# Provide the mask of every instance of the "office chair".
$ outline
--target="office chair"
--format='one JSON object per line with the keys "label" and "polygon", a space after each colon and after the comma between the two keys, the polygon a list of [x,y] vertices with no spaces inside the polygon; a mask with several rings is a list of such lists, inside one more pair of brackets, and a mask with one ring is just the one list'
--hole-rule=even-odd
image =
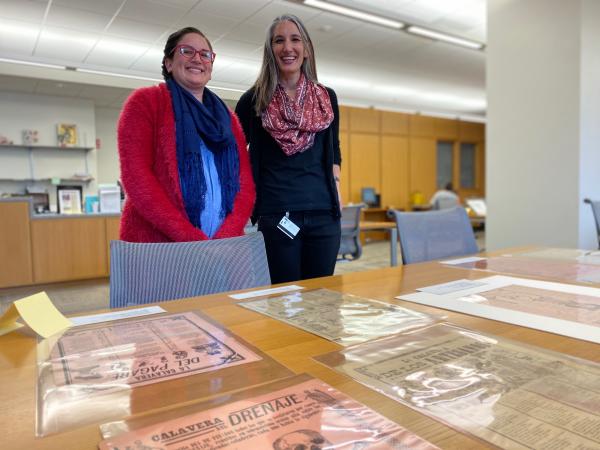
{"label": "office chair", "polygon": [[203,241],[172,243],[133,243],[116,240],[111,242],[110,293],[110,307],[115,308],[216,293],[267,285],[271,283],[267,262],[263,236],[260,231],[240,237]]}
{"label": "office chair", "polygon": [[457,198],[440,198],[435,201],[435,202],[432,209],[437,210],[450,209],[459,206],[459,203]]}
{"label": "office chair", "polygon": [[595,221],[598,243],[598,247],[600,250],[600,201],[595,201],[588,199],[590,198],[584,198],[584,203],[590,204]]}
{"label": "office chair", "polygon": [[362,248],[360,240],[360,231],[359,226],[361,209],[366,205],[362,204],[347,206],[342,207],[341,226],[342,231],[341,234],[340,248],[338,252],[338,260],[355,260],[361,257],[362,252]]}
{"label": "office chair", "polygon": [[391,211],[396,221],[400,241],[403,264],[408,264],[475,253],[479,251],[469,219],[464,208],[458,207],[456,208],[436,211],[418,212],[409,212]]}

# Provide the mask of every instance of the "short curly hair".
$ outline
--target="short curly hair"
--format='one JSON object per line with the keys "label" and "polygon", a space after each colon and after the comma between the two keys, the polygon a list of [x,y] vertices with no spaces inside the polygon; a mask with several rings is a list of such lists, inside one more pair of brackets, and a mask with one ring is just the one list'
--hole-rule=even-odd
{"label": "short curly hair", "polygon": [[171,34],[168,38],[165,45],[163,53],[164,53],[162,64],[162,74],[165,81],[173,76],[168,72],[165,64],[165,60],[173,57],[174,52],[176,47],[180,41],[186,34],[193,33],[197,34],[203,37],[207,42],[211,51],[213,51],[212,45],[206,35],[198,29],[194,27],[189,26],[180,29]]}

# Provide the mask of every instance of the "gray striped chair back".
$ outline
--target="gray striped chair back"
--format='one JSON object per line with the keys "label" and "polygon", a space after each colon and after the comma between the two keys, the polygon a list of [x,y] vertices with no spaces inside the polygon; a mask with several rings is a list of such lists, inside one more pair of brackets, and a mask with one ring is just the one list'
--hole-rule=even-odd
{"label": "gray striped chair back", "polygon": [[111,242],[110,293],[110,307],[115,308],[216,293],[267,285],[271,283],[267,262],[264,241],[262,233],[257,232],[241,237],[205,241],[174,243],[133,243],[115,240]]}

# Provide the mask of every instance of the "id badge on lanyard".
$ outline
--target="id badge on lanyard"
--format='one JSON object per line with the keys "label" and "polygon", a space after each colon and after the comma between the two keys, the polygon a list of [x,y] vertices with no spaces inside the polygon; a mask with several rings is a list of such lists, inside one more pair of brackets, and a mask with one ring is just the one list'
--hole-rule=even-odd
{"label": "id badge on lanyard", "polygon": [[283,233],[291,239],[294,239],[298,233],[300,229],[296,224],[289,219],[289,212],[286,212],[285,216],[281,219],[277,226]]}

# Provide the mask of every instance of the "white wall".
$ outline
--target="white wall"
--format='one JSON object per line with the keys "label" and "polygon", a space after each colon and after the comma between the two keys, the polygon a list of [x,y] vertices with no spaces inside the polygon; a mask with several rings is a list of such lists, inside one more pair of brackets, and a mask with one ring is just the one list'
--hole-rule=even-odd
{"label": "white wall", "polygon": [[100,147],[97,151],[98,179],[98,184],[114,184],[120,177],[117,140],[117,124],[120,112],[120,109],[96,107],[95,113],[96,123],[96,136],[100,141]]}
{"label": "white wall", "polygon": [[[593,179],[583,171],[597,172],[599,165],[588,167],[598,156],[597,146],[591,146],[597,132],[599,97],[587,106],[584,100],[597,87],[600,77],[586,74],[588,62],[582,64],[598,47],[591,42],[591,35],[582,34],[582,17],[600,27],[599,15],[587,17],[592,8],[583,11],[582,0],[529,0],[525,2],[514,0],[488,0],[487,90],[488,102],[486,148],[486,198],[489,206],[486,227],[486,247],[491,250],[520,245],[536,245],[577,247],[596,238],[583,222],[591,219],[581,207],[581,184],[590,187]],[[595,48],[587,53],[581,39]],[[596,130],[590,126],[595,121]]]}
{"label": "white wall", "polygon": [[[22,144],[22,129],[34,129],[39,131],[39,145],[57,146],[56,129],[57,123],[72,123],[77,125],[78,137],[78,146],[94,147],[96,135],[94,105],[90,100],[0,91],[0,133],[10,139],[16,144]],[[31,153],[35,178],[70,177],[77,173],[86,172],[86,157],[89,175],[97,177],[96,150],[87,152],[80,150],[56,149],[58,150],[37,150]],[[12,149],[1,148],[0,153],[0,178],[21,179],[30,178],[29,151],[22,149]],[[24,192],[25,187],[32,184],[47,188],[50,194],[51,203],[55,203],[55,188],[48,183],[20,183],[1,181],[0,192]],[[95,192],[96,186],[95,181],[84,185],[84,192]]]}
{"label": "white wall", "polygon": [[581,122],[580,137],[580,155],[579,168],[580,172],[579,233],[579,247],[584,248],[595,248],[598,244],[593,216],[589,205],[583,204],[582,199],[588,197],[596,200],[600,200],[600,3],[596,0],[583,0],[582,7],[581,88],[580,93],[581,102],[580,109]]}

